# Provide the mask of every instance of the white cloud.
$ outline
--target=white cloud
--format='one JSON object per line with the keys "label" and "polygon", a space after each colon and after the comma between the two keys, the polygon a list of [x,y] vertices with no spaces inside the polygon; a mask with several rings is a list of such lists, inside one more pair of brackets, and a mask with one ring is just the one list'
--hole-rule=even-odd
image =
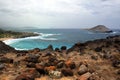
{"label": "white cloud", "polygon": [[[119,17],[120,11],[120,0],[0,0],[0,15],[1,17],[0,22],[2,22],[2,24],[5,24],[17,26],[17,25],[24,26],[33,25],[31,26],[38,25],[47,26],[51,25],[58,26],[68,26],[72,24],[74,25],[76,24],[77,26],[81,25],[83,26],[89,24],[87,25],[91,25],[100,24],[100,23],[109,25],[108,22],[110,23],[113,20],[111,19],[115,20],[113,21],[120,20],[120,15]],[[119,25],[117,24],[115,23],[115,25]],[[80,21],[82,22],[79,22]]]}

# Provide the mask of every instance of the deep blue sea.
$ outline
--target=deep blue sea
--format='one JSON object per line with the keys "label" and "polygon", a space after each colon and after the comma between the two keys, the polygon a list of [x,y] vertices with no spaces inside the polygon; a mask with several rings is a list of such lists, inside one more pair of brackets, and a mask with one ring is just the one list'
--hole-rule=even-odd
{"label": "deep blue sea", "polygon": [[76,43],[79,42],[83,43],[84,42],[97,39],[101,39],[107,37],[107,36],[120,35],[120,30],[114,30],[114,32],[112,33],[96,33],[90,32],[86,30],[76,29],[25,29],[27,30],[23,30],[21,31],[28,32],[33,32],[41,34],[38,36],[30,37],[15,39],[3,41],[7,44],[17,49],[22,50],[26,50],[36,48],[44,49],[45,48],[49,45],[51,45],[49,44],[53,45],[54,48],[60,48],[62,46],[67,46],[67,48],[69,48]]}

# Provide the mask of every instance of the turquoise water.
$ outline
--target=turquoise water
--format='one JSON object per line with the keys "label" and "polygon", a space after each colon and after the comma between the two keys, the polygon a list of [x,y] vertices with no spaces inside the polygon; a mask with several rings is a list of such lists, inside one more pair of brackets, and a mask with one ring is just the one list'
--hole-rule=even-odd
{"label": "turquoise water", "polygon": [[93,33],[86,30],[74,29],[25,29],[27,30],[23,30],[21,31],[35,32],[41,34],[38,36],[32,37],[22,38],[9,40],[3,41],[7,44],[17,49],[22,50],[24,49],[25,50],[36,48],[44,49],[45,48],[49,45],[51,45],[49,44],[53,45],[54,48],[59,48],[64,45],[65,47],[66,45],[68,49],[69,48],[76,43],[79,42],[83,43],[84,42],[91,40],[99,39],[107,37],[107,36],[120,35],[120,31],[116,30],[114,31],[116,32],[110,33]]}

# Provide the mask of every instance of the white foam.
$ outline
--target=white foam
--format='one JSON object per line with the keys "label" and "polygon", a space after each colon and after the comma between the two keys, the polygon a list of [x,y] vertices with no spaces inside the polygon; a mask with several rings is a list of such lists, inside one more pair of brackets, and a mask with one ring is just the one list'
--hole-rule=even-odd
{"label": "white foam", "polygon": [[58,40],[55,38],[48,38],[46,37],[57,35],[61,35],[59,34],[48,34],[40,33],[34,32],[41,35],[37,36],[29,37],[24,38],[12,39],[3,41],[4,43],[9,45],[23,40],[30,39],[35,39],[48,40]]}
{"label": "white foam", "polygon": [[19,41],[22,39],[11,39],[9,40],[5,40],[3,41],[4,43],[9,45]]}
{"label": "white foam", "polygon": [[40,33],[41,36],[46,37],[58,35],[62,35],[60,34],[50,34],[44,33]]}
{"label": "white foam", "polygon": [[51,41],[54,40],[58,40],[55,38],[45,38],[42,37],[39,39],[43,40],[47,40],[45,41],[49,40]]}
{"label": "white foam", "polygon": [[15,48],[15,50],[29,50],[27,49]]}

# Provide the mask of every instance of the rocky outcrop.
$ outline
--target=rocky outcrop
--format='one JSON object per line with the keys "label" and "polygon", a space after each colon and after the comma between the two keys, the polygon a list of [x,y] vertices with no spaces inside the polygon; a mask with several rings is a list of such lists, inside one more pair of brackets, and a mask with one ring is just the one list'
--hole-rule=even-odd
{"label": "rocky outcrop", "polygon": [[98,32],[109,33],[113,31],[111,30],[105,26],[103,25],[98,25],[92,28],[88,29],[89,31]]}
{"label": "rocky outcrop", "polygon": [[0,53],[5,53],[15,51],[15,49],[7,45],[1,41],[0,42]]}
{"label": "rocky outcrop", "polygon": [[120,43],[120,35],[117,35],[113,37],[112,36],[110,37],[106,37],[106,39],[100,39],[92,41],[88,41],[84,43],[77,43],[67,50],[67,53],[69,53],[73,51],[76,51],[82,53],[80,54],[85,53],[85,50],[88,49],[94,50],[96,52],[100,52],[107,53],[108,51],[108,49],[104,50],[103,49],[110,47],[112,45],[113,46],[118,50],[120,50],[120,45],[119,47]]}
{"label": "rocky outcrop", "polygon": [[61,49],[61,51],[66,50],[68,48],[66,46],[62,46]]}
{"label": "rocky outcrop", "polygon": [[49,45],[46,49],[42,49],[42,51],[53,51],[54,50],[52,45]]}

